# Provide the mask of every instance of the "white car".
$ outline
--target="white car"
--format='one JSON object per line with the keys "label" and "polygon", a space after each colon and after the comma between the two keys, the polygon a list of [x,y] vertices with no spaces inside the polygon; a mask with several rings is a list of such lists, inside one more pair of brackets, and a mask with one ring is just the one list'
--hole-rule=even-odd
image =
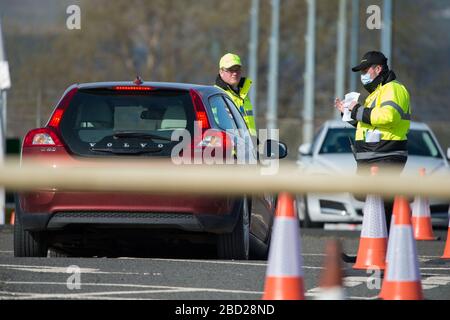
{"label": "white car", "polygon": [[[331,120],[325,122],[315,135],[312,144],[304,144],[299,147],[299,157],[297,163],[302,171],[306,173],[323,175],[330,174],[343,174],[347,173],[354,174],[356,170],[356,162],[351,151],[349,138],[354,142],[355,128],[347,123],[340,120]],[[304,227],[321,227],[326,223],[361,223],[363,215],[362,210],[364,203],[361,198],[356,199],[352,193],[326,194],[309,193],[302,196],[297,196],[297,207],[299,219]],[[449,166],[447,160],[450,156],[450,147],[447,151],[447,155],[444,154],[432,131],[426,124],[412,121],[408,137],[408,148],[409,156],[403,174],[419,174],[419,168],[426,168],[426,175],[449,173]],[[446,200],[436,199],[430,199],[430,207],[433,225],[445,226],[449,224],[447,219],[449,204]]]}

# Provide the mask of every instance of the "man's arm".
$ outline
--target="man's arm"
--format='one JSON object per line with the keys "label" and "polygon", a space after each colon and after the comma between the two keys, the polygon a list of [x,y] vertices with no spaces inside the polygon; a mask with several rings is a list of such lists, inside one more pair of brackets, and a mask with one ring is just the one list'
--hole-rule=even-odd
{"label": "man's arm", "polygon": [[392,87],[389,87],[384,90],[379,98],[381,101],[380,107],[374,108],[366,108],[358,104],[353,109],[351,113],[351,117],[357,121],[361,121],[367,124],[380,127],[387,126],[391,126],[399,121],[408,117],[403,110],[401,106],[396,103],[395,95],[394,91]]}

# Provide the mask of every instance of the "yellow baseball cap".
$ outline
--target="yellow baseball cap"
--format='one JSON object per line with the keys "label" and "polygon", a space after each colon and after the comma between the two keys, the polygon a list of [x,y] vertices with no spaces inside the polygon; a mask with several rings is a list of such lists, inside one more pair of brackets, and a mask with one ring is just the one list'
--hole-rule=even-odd
{"label": "yellow baseball cap", "polygon": [[227,53],[221,58],[219,64],[219,68],[229,68],[236,65],[242,66],[240,57],[238,55],[230,53]]}

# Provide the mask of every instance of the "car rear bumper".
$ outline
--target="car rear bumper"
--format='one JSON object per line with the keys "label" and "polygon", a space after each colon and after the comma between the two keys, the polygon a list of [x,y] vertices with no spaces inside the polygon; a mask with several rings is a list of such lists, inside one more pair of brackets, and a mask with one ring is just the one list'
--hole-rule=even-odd
{"label": "car rear bumper", "polygon": [[[164,208],[160,198],[158,203],[153,205],[148,204],[146,208],[140,203],[135,203],[134,211],[129,208],[111,206],[111,200],[106,207],[98,206],[94,209],[87,210],[84,206],[73,207],[69,206],[62,209],[53,203],[49,206],[53,209],[46,212],[28,212],[22,202],[24,198],[19,196],[16,202],[16,211],[20,216],[21,222],[25,230],[36,231],[43,231],[60,230],[70,226],[87,226],[120,228],[125,227],[133,227],[155,229],[177,229],[186,231],[215,233],[219,234],[232,232],[237,221],[239,212],[238,208],[243,200],[234,198],[218,199],[205,199],[200,205],[197,198],[186,198],[171,201],[167,200]],[[210,209],[209,213],[204,211]]]}
{"label": "car rear bumper", "polygon": [[71,212],[109,212],[113,211],[126,212],[166,212],[175,213],[208,214],[225,215],[229,213],[236,198],[231,197],[182,195],[154,194],[120,193],[94,192],[71,192],[49,191],[37,191],[39,192],[20,193],[19,198],[22,211],[29,213],[42,213]]}

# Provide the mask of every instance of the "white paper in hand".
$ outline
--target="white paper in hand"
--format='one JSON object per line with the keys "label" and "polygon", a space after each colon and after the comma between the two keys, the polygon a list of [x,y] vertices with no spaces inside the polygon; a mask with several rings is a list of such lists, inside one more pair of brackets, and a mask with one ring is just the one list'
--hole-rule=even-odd
{"label": "white paper in hand", "polygon": [[351,112],[349,109],[350,104],[354,101],[358,101],[360,94],[360,93],[355,92],[351,92],[346,94],[343,102],[344,106],[344,110],[342,118],[342,120],[348,122],[353,120],[351,117]]}

